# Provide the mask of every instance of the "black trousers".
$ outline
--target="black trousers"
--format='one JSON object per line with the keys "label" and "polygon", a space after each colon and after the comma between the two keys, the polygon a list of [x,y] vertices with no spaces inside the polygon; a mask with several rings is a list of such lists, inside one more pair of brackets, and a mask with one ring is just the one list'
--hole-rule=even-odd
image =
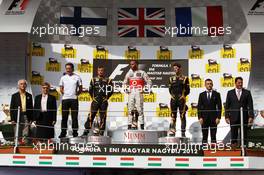
{"label": "black trousers", "polygon": [[[231,143],[234,144],[239,144],[242,142],[240,141],[242,140],[238,139],[240,128],[241,130],[241,126],[240,123],[231,123]],[[249,126],[248,128],[247,123],[244,122],[245,126],[244,124],[244,144],[247,145],[248,138],[247,140],[247,138]],[[241,137],[241,131],[240,133],[240,139]]]}
{"label": "black trousers", "polygon": [[62,100],[62,119],[61,126],[62,130],[61,131],[61,135],[65,136],[67,132],[67,127],[68,127],[67,123],[68,123],[69,110],[71,109],[72,124],[73,134],[78,134],[78,108],[79,110],[78,100],[76,99],[65,99],[67,100]]}
{"label": "black trousers", "polygon": [[104,131],[105,129],[106,123],[106,119],[107,115],[106,115],[108,104],[107,100],[102,102],[92,101],[91,106],[91,112],[88,117],[88,118],[85,124],[85,129],[91,129],[92,127],[93,122],[96,115],[99,110],[100,122],[100,123],[99,127],[100,131]]}
{"label": "black trousers", "polygon": [[186,114],[185,116],[187,109],[188,111],[188,107],[186,105],[184,100],[177,100],[171,99],[170,103],[171,111],[172,111],[171,116],[172,120],[176,121],[177,115],[177,111],[179,110],[181,122],[181,132],[184,133],[185,133],[186,129]]}
{"label": "black trousers", "polygon": [[217,126],[215,122],[216,119],[204,119],[202,126],[202,137],[203,135],[202,142],[204,143],[208,143],[208,134],[210,128],[211,143],[216,143],[216,136],[217,130]]}

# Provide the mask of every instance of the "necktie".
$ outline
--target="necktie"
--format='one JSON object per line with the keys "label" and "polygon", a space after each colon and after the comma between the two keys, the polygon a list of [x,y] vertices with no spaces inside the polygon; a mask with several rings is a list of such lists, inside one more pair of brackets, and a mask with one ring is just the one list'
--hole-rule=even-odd
{"label": "necktie", "polygon": [[240,88],[237,92],[237,97],[239,101],[241,97],[241,91]]}
{"label": "necktie", "polygon": [[210,101],[210,91],[207,91],[207,100]]}

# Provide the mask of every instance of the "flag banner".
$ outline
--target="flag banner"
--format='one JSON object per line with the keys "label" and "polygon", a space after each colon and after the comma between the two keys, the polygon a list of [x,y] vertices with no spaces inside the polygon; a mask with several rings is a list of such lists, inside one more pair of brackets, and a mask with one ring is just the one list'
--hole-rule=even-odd
{"label": "flag banner", "polygon": [[178,29],[183,31],[179,32],[177,36],[181,37],[200,36],[219,36],[224,35],[218,31],[219,28],[223,28],[223,11],[222,6],[209,6],[205,7],[180,7],[175,9],[176,21],[176,26]]}
{"label": "flag banner", "polygon": [[63,28],[64,32],[63,33],[67,35],[68,33],[71,35],[81,35],[81,32],[86,32],[87,35],[94,36],[106,36],[107,20],[107,8],[96,8],[76,7],[61,7],[60,22],[60,24],[64,27],[68,26],[69,27],[74,27],[76,30],[76,32],[66,32],[65,28]]}
{"label": "flag banner", "polygon": [[119,8],[118,11],[118,36],[121,37],[164,37],[165,31],[165,9],[163,8]]}

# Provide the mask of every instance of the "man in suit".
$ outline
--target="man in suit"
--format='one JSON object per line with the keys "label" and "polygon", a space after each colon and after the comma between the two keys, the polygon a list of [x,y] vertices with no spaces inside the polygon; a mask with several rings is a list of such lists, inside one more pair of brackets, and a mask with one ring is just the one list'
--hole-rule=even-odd
{"label": "man in suit", "polygon": [[204,92],[200,93],[198,103],[198,118],[202,128],[202,132],[203,136],[202,140],[203,144],[208,142],[208,131],[210,127],[211,143],[216,143],[216,140],[217,126],[220,122],[221,116],[222,106],[220,94],[214,90],[213,89],[213,82],[210,78],[205,80],[205,85],[206,89]]}
{"label": "man in suit", "polygon": [[[22,79],[18,81],[18,92],[13,94],[11,98],[10,109],[11,122],[16,125],[17,121],[18,112],[20,112],[20,117],[19,124],[20,122],[19,129],[19,135],[17,136],[21,137],[22,135],[22,139],[18,139],[23,143],[28,144],[29,142],[28,138],[30,135],[30,125],[32,121],[33,113],[33,103],[32,96],[30,93],[26,92],[27,82],[26,80]],[[18,111],[18,107],[20,107],[20,111]]]}
{"label": "man in suit", "polygon": [[56,98],[53,96],[49,94],[50,84],[46,82],[42,84],[41,94],[36,96],[35,98],[34,111],[34,121],[33,123],[38,126],[37,127],[36,137],[39,139],[47,139],[54,138],[54,126],[56,122],[57,109]]}
{"label": "man in suit", "polygon": [[233,147],[237,146],[238,142],[238,132],[240,128],[241,124],[240,108],[242,107],[243,109],[243,114],[244,130],[244,134],[245,144],[247,141],[247,135],[248,125],[251,125],[253,122],[254,113],[253,110],[253,102],[252,98],[251,93],[250,91],[243,88],[243,81],[242,77],[236,77],[235,80],[235,89],[228,91],[226,99],[225,112],[225,119],[228,124],[230,124],[231,128],[231,143]]}

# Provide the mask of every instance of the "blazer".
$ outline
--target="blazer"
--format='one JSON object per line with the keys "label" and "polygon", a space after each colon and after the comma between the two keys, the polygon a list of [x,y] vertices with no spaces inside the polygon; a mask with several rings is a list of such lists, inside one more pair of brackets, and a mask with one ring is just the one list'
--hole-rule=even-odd
{"label": "blazer", "polygon": [[[57,115],[57,105],[56,98],[54,96],[50,95],[48,95],[47,104],[47,115],[53,120],[51,121],[56,121]],[[34,121],[38,121],[40,119],[41,109],[41,104],[42,94],[35,96],[34,112]]]}
{"label": "blazer", "polygon": [[247,124],[248,122],[248,118],[253,118],[254,116],[253,102],[252,98],[251,93],[250,91],[243,88],[242,90],[242,94],[241,95],[240,100],[238,100],[235,89],[228,91],[226,99],[225,110],[225,118],[229,118],[231,123],[240,123],[240,109],[242,106],[243,110],[243,115],[244,123]]}
{"label": "blazer", "polygon": [[215,121],[216,117],[217,118],[221,119],[222,108],[222,104],[221,100],[220,93],[216,92],[217,91],[212,90],[210,101],[208,101],[207,96],[207,91],[205,91],[199,94],[198,107],[198,119],[202,118],[205,120],[210,119],[214,121]]}
{"label": "blazer", "polygon": [[[18,92],[16,93],[14,93],[11,98],[10,109],[10,113],[11,121],[17,122],[18,109],[19,105],[21,108],[21,102],[20,93]],[[30,93],[26,92],[26,114],[29,121],[32,121],[33,113],[33,104],[32,95]],[[20,113],[22,111],[21,109]]]}

